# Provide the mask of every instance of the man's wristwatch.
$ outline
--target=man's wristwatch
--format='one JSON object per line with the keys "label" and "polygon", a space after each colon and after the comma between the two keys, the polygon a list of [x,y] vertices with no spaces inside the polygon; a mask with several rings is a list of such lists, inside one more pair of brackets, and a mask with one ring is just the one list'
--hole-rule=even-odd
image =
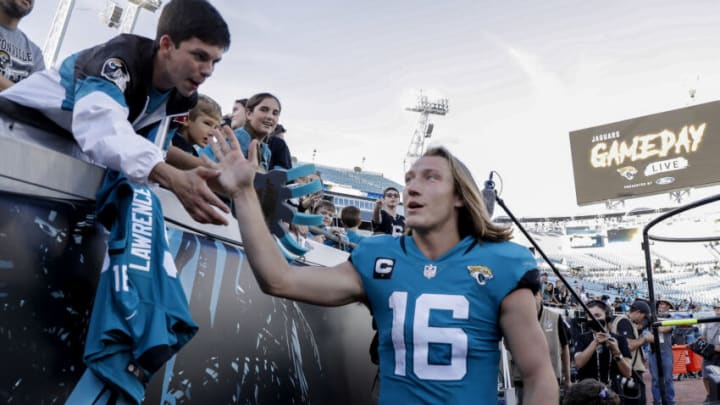
{"label": "man's wristwatch", "polygon": [[623,356],[620,354],[616,354],[618,355],[613,355],[613,359],[616,361],[619,361],[623,359]]}

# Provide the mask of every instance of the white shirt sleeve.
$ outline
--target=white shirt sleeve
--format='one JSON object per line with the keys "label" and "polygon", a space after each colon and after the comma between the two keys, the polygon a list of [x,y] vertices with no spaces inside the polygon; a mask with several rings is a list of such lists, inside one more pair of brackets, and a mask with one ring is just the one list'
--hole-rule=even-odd
{"label": "white shirt sleeve", "polygon": [[96,163],[123,173],[132,181],[138,183],[147,183],[149,174],[156,165],[164,160],[162,150],[145,138],[137,134],[128,120],[128,108],[120,104],[109,95],[101,91],[93,91],[76,100],[73,111],[72,132],[81,149]]}

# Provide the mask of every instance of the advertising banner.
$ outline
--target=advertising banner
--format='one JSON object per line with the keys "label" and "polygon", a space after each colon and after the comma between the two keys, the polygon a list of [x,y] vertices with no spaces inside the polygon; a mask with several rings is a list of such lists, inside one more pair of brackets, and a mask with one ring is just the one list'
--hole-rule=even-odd
{"label": "advertising banner", "polygon": [[616,199],[622,199],[650,195],[682,189],[720,183],[720,161],[717,157],[720,152],[720,101],[716,101],[671,111],[631,119],[570,132],[570,139],[577,203],[583,205]]}

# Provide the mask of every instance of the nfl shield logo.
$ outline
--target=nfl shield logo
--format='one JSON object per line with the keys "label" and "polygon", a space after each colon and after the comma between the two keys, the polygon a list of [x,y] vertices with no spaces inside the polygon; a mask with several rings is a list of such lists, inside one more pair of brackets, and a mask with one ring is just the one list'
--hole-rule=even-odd
{"label": "nfl shield logo", "polygon": [[435,277],[437,272],[437,268],[435,265],[429,264],[424,267],[423,275],[428,279],[434,278]]}

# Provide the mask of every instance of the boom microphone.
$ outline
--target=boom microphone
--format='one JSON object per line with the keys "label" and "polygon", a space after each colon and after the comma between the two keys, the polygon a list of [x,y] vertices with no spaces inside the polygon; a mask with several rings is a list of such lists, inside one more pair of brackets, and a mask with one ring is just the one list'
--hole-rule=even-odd
{"label": "boom microphone", "polygon": [[492,218],[493,213],[496,199],[496,195],[495,184],[493,180],[493,171],[491,171],[488,180],[484,182],[484,187],[482,191],[482,195],[483,201],[489,216]]}

